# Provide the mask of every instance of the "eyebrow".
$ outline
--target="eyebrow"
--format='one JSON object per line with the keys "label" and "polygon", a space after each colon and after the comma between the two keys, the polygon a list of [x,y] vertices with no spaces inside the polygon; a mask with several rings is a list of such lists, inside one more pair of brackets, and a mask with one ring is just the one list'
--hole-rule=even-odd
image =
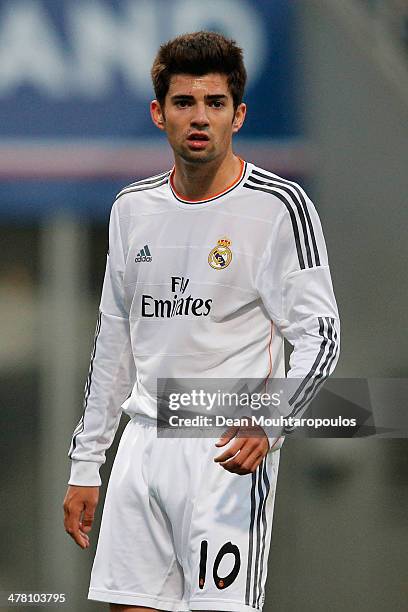
{"label": "eyebrow", "polygon": [[[194,100],[194,96],[192,95],[182,94],[179,94],[171,96],[171,100],[173,101],[184,100],[190,100],[188,101]],[[223,94],[211,94],[205,96],[206,101],[207,100],[211,100],[228,99],[227,95]]]}

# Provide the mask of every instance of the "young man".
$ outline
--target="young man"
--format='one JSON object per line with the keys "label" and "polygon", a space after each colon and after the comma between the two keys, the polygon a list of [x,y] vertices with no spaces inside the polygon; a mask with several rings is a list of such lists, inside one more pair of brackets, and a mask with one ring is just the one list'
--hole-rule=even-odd
{"label": "young man", "polygon": [[157,438],[157,379],[284,377],[283,336],[294,346],[288,376],[301,381],[289,404],[292,415],[300,415],[324,379],[334,370],[339,354],[339,318],[331,282],[326,249],[319,218],[313,204],[299,186],[240,159],[232,152],[232,136],[242,127],[247,109],[242,100],[246,77],[241,50],[231,41],[216,33],[202,32],[180,36],[161,47],[151,70],[156,98],[151,104],[152,122],[166,133],[176,161],[173,170],[132,184],[119,192],[111,212],[108,260],[82,416],[73,436],[70,452],[72,470],[64,505],[66,530],[82,548],[87,548],[100,486],[99,469],[116,431],[122,408],[132,417],[123,434],[110,478],[88,598],[111,603],[111,610],[171,610],[246,611],[262,609],[281,440],[233,428],[215,445],[212,438]]}

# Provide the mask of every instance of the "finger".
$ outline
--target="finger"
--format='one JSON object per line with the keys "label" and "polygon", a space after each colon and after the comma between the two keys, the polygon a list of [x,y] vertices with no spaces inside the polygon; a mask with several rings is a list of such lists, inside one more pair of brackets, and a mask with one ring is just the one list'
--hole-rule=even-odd
{"label": "finger", "polygon": [[231,427],[226,430],[215,444],[217,447],[221,447],[226,445],[238,432],[240,427],[236,426],[235,427]]}
{"label": "finger", "polygon": [[71,526],[69,523],[66,527],[66,531],[76,543],[78,545],[83,549],[88,548],[90,544],[88,535],[83,532],[79,527]]}
{"label": "finger", "polygon": [[245,475],[254,472],[264,458],[264,454],[259,447],[251,451],[245,460],[237,465],[231,464],[231,462],[225,462],[222,466],[223,468],[232,473],[235,473],[241,475]]}
{"label": "finger", "polygon": [[65,528],[68,533],[72,533],[75,529],[79,522],[80,515],[82,509],[76,507],[71,504],[64,508],[64,524]]}
{"label": "finger", "polygon": [[239,450],[244,446],[245,442],[245,440],[240,440],[236,439],[230,446],[230,447],[225,450],[221,454],[214,458],[214,461],[217,463],[223,462],[234,457]]}
{"label": "finger", "polygon": [[85,509],[82,515],[82,518],[80,522],[80,527],[84,533],[89,533],[87,532],[91,531],[94,519],[95,507],[89,504],[87,504]]}
{"label": "finger", "polygon": [[260,465],[264,459],[266,453],[262,452],[255,452],[248,456],[247,460],[243,463],[242,468],[244,474],[254,473]]}
{"label": "finger", "polygon": [[80,528],[78,531],[77,536],[78,537],[74,538],[76,543],[82,548],[84,549],[89,547],[90,545],[90,540],[88,535]]}
{"label": "finger", "polygon": [[64,524],[66,532],[68,533],[81,548],[87,548],[89,545],[89,538],[83,531],[80,527],[80,517],[82,509],[80,506],[74,506],[72,503],[69,508],[64,508],[65,512]]}
{"label": "finger", "polygon": [[82,520],[79,524],[80,529],[86,534],[90,532],[92,528],[93,524],[93,520],[89,519],[82,519]]}
{"label": "finger", "polygon": [[[222,454],[215,458],[215,462],[221,463],[227,461],[236,461],[237,450],[239,450],[238,460],[246,458],[241,456],[242,449],[245,448],[246,450],[246,455],[251,452],[259,446],[262,450],[265,445],[265,441],[258,438],[249,437],[251,438],[239,438],[237,437],[233,444],[227,449]],[[267,438],[266,440],[266,446],[268,446]],[[264,451],[267,452],[267,447]]]}
{"label": "finger", "polygon": [[243,444],[237,453],[233,457],[220,462],[220,465],[229,464],[229,468],[240,468],[249,455],[253,452],[254,448],[250,441],[246,440]]}

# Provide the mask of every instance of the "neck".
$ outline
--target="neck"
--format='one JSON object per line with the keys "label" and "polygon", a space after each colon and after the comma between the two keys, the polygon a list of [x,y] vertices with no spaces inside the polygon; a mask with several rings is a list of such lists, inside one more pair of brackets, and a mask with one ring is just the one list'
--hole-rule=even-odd
{"label": "neck", "polygon": [[175,160],[175,170],[173,176],[173,185],[178,194],[186,199],[197,200],[207,199],[227,189],[240,175],[242,163],[241,160],[230,151],[221,162],[217,159],[207,163],[197,164],[191,164],[178,157]]}

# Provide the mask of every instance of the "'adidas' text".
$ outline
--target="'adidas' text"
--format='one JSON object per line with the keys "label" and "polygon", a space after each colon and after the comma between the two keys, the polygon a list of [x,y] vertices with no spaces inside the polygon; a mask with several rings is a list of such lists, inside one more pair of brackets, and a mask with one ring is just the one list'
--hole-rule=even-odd
{"label": "'adidas' text", "polygon": [[152,258],[148,245],[145,245],[139,252],[135,258],[135,262],[137,263],[144,262],[151,262]]}

